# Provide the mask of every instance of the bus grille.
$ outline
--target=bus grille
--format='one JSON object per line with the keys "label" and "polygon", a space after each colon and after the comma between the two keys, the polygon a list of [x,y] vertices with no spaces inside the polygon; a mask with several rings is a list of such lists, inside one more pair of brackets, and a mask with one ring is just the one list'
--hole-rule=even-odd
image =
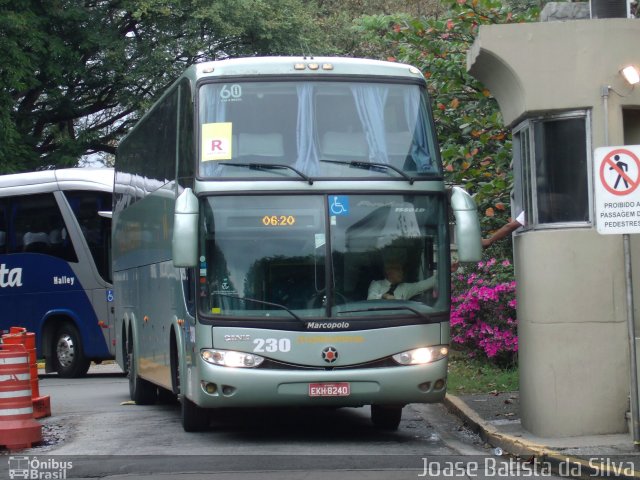
{"label": "bus grille", "polygon": [[386,357],[386,358],[374,360],[374,361],[343,366],[311,366],[287,363],[278,361],[271,359],[265,359],[258,369],[271,369],[302,370],[339,370],[371,368],[386,368],[400,366],[390,357]]}

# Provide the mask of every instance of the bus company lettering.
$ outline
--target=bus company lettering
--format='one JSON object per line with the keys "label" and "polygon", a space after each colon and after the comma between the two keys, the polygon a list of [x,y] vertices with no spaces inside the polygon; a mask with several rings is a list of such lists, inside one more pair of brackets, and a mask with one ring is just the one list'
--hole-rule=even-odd
{"label": "bus company lettering", "polygon": [[18,287],[22,286],[22,268],[18,267],[19,268],[8,269],[5,264],[0,264],[0,288],[13,287]]}
{"label": "bus company lettering", "polygon": [[344,329],[349,328],[350,324],[347,322],[307,322],[307,329],[325,330],[330,329]]}
{"label": "bus company lettering", "polygon": [[243,341],[247,341],[251,340],[251,336],[247,334],[228,334],[230,335],[225,335],[224,338],[225,342]]}
{"label": "bus company lettering", "polygon": [[56,285],[74,285],[75,278],[73,277],[61,276],[54,276],[53,279],[53,284]]}

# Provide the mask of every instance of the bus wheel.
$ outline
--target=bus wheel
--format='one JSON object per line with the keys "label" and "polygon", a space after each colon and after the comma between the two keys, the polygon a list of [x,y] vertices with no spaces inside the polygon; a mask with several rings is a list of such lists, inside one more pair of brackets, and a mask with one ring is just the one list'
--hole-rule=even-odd
{"label": "bus wheel", "polygon": [[137,366],[135,356],[135,351],[131,337],[129,335],[127,344],[128,360],[128,374],[130,397],[137,405],[150,405],[156,403],[158,396],[158,391],[156,386],[147,380],[140,378],[137,374]]}
{"label": "bus wheel", "polygon": [[54,349],[55,353],[54,360],[54,367],[60,377],[66,378],[83,377],[87,372],[91,362],[85,357],[79,332],[73,324],[66,322],[57,331],[55,337]]}
{"label": "bus wheel", "polygon": [[187,398],[185,393],[186,387],[182,381],[180,361],[174,338],[170,345],[171,356],[170,360],[172,371],[172,384],[174,392],[180,400],[181,408],[182,425],[185,432],[195,432],[205,430],[209,425],[209,413],[207,409],[203,409]]}
{"label": "bus wheel", "polygon": [[209,421],[209,416],[207,410],[197,406],[196,404],[183,395],[182,396],[181,402],[182,420],[183,428],[185,432],[195,432],[204,430],[208,427]]}
{"label": "bus wheel", "polygon": [[375,427],[385,430],[397,430],[401,419],[403,406],[393,406],[371,405],[371,420]]}

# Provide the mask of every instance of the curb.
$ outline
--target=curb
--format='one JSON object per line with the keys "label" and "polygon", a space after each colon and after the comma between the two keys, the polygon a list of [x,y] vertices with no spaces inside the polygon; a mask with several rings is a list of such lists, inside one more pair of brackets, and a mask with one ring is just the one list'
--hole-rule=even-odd
{"label": "curb", "polygon": [[497,428],[486,421],[471,408],[461,399],[455,395],[447,394],[444,400],[445,407],[481,436],[482,440],[494,447],[498,447],[508,454],[523,458],[534,457],[541,461],[550,463],[555,474],[561,474],[561,476],[568,476],[567,472],[578,473],[578,475],[571,475],[571,478],[607,478],[640,479],[640,472],[635,470],[631,471],[619,469],[612,469],[608,464],[600,465],[596,468],[583,459],[563,454],[544,445],[533,442],[501,432]]}

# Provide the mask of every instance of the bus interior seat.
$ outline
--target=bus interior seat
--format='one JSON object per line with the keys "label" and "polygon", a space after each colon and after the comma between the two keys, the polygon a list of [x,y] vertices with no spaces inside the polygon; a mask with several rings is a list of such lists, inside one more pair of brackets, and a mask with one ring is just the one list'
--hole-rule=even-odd
{"label": "bus interior seat", "polygon": [[49,239],[49,235],[44,232],[26,232],[23,237],[23,251],[33,253],[46,253],[48,250],[50,244]]}
{"label": "bus interior seat", "polygon": [[328,159],[363,160],[368,158],[368,149],[366,140],[363,132],[339,132],[329,131],[324,133],[321,144],[321,158]]}
{"label": "bus interior seat", "polygon": [[65,227],[62,229],[54,229],[50,231],[48,235],[49,243],[53,246],[61,245],[65,241],[67,236]]}
{"label": "bus interior seat", "polygon": [[283,134],[278,133],[267,133],[263,134],[243,133],[239,133],[237,140],[237,151],[239,157],[278,158],[284,158]]}
{"label": "bus interior seat", "polygon": [[66,258],[67,251],[70,246],[68,239],[66,228],[60,228],[62,229],[56,228],[51,230],[48,235],[49,243],[49,251],[51,255],[63,258]]}

